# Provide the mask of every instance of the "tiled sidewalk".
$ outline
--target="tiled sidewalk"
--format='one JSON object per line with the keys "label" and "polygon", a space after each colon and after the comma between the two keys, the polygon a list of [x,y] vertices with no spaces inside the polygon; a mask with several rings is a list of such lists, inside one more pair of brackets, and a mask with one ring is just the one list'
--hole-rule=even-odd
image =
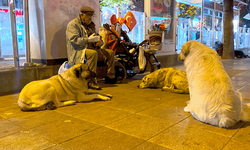
{"label": "tiled sidewalk", "polygon": [[[250,149],[250,122],[240,122],[230,129],[224,129],[206,124],[200,122],[192,118],[190,114],[183,111],[187,100],[189,100],[189,95],[180,94],[176,94],[158,89],[138,89],[137,86],[144,75],[137,75],[131,79],[127,79],[121,84],[109,84],[99,83],[105,88],[100,92],[112,94],[114,98],[110,101],[97,101],[86,103],[77,103],[76,105],[59,108],[55,110],[34,112],[24,112],[20,111],[16,103],[19,94],[8,95],[0,97],[0,149],[10,150],[8,149],[19,150],[31,149],[38,150],[42,149],[55,150],[62,150],[66,149],[73,150],[104,150],[108,149],[115,150],[125,150],[129,149],[136,150],[160,150],[169,149],[180,150],[184,149],[213,150],[221,149],[226,150],[234,150],[232,149],[243,150]],[[240,90],[245,98],[250,98],[250,59],[237,59],[233,60],[223,60],[223,63],[236,88]],[[184,70],[184,66],[178,66],[177,68]]]}

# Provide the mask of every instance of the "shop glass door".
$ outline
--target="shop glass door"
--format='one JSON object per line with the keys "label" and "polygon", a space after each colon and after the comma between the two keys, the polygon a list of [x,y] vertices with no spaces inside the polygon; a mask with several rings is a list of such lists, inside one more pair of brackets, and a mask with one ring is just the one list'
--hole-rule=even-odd
{"label": "shop glass door", "polygon": [[[1,0],[0,3],[0,69],[10,68],[14,67],[13,52],[12,43],[11,24],[10,17],[9,4],[8,0]],[[26,54],[25,47],[25,32],[24,27],[23,8],[23,0],[14,0],[15,4],[16,16],[16,24],[18,52],[20,57],[19,59],[21,64],[26,61],[25,60],[25,52]]]}
{"label": "shop glass door", "polygon": [[199,41],[200,43],[200,35],[201,15],[201,7],[189,5],[184,3],[178,2],[177,1],[176,8],[176,14],[178,18],[177,27],[177,33],[176,48],[178,53],[180,50],[182,45],[188,41],[193,40]]}
{"label": "shop glass door", "polygon": [[222,41],[223,37],[222,38],[223,28],[223,12],[217,11],[215,11],[215,21],[214,26],[215,24],[214,39],[214,49],[217,49],[219,44],[220,44],[224,41]]}
{"label": "shop glass door", "polygon": [[212,9],[204,8],[204,13],[203,28],[203,44],[207,45],[208,47],[213,48],[213,11]]}

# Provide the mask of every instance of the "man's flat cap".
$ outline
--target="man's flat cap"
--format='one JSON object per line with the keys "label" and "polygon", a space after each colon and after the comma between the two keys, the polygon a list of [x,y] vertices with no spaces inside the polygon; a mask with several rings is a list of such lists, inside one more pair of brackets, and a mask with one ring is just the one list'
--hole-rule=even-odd
{"label": "man's flat cap", "polygon": [[92,7],[86,6],[82,6],[80,10],[82,12],[87,13],[85,12],[90,12],[94,13],[94,9],[90,8]]}

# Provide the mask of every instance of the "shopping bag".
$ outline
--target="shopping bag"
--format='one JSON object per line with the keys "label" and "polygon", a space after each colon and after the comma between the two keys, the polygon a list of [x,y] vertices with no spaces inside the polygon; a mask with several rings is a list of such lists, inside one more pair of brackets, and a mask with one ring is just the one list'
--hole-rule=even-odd
{"label": "shopping bag", "polygon": [[58,71],[58,74],[60,74],[65,71],[69,69],[71,67],[73,67],[67,63],[69,62],[67,61],[65,61],[60,67]]}
{"label": "shopping bag", "polygon": [[144,48],[141,46],[139,46],[139,55],[138,59],[139,67],[140,71],[144,71],[144,70],[146,66],[146,58],[144,54]]}

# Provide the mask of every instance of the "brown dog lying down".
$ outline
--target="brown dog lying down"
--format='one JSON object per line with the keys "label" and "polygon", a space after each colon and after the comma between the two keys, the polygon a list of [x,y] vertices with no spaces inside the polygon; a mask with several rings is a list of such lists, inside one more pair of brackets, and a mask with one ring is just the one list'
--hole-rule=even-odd
{"label": "brown dog lying down", "polygon": [[87,80],[91,78],[91,71],[88,70],[88,66],[80,63],[73,66],[69,69],[58,75],[53,76],[48,79],[35,81],[28,83],[22,90],[19,96],[18,105],[22,111],[37,110],[56,109],[54,108],[65,106],[72,105],[78,102],[90,101],[94,99],[107,100],[111,100],[112,96],[108,94],[88,94],[88,82]]}
{"label": "brown dog lying down", "polygon": [[164,68],[157,70],[145,76],[144,77],[138,87],[140,88],[144,88],[151,87],[161,88],[164,90],[169,90],[172,92],[177,93],[181,93],[188,94],[189,92],[189,88],[186,73],[183,71],[173,68]]}

